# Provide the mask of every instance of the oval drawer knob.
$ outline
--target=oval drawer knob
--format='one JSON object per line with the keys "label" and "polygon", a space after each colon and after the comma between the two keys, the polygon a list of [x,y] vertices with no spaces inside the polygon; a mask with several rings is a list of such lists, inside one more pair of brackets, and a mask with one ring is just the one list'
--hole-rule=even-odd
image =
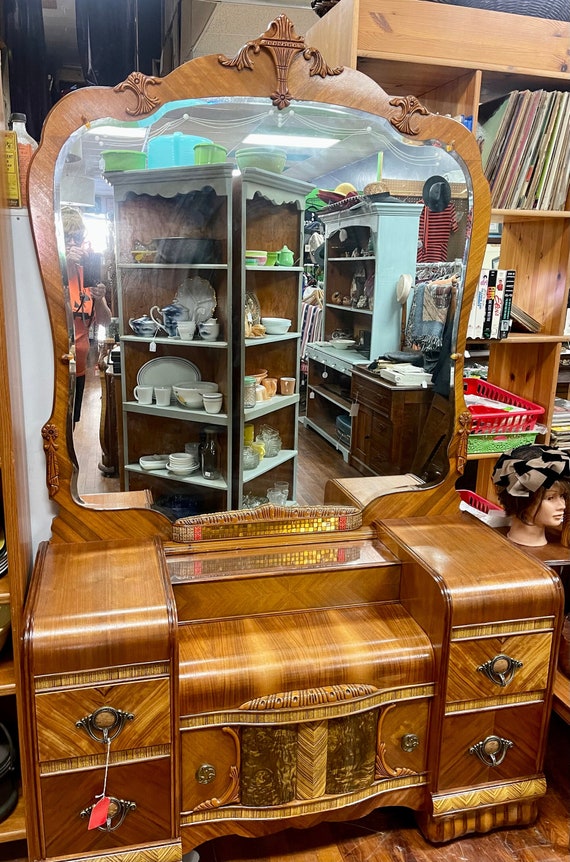
{"label": "oval drawer knob", "polygon": [[516,660],[505,654],[498,654],[492,659],[477,667],[477,671],[483,673],[491,682],[502,687],[507,686],[512,680],[517,670],[523,667],[523,662]]}
{"label": "oval drawer knob", "polygon": [[98,742],[106,743],[117,737],[122,731],[126,721],[130,721],[134,719],[134,714],[122,711],[109,706],[105,706],[99,708],[90,714],[75,722],[75,727],[85,729],[89,736],[94,740]]}
{"label": "oval drawer knob", "polygon": [[[135,802],[116,798],[111,796],[109,799],[109,806],[106,819],[105,824],[95,827],[101,831],[110,832],[117,830],[123,823],[128,813],[135,810],[137,806]],[[94,805],[90,805],[79,813],[82,818],[89,817]]]}
{"label": "oval drawer knob", "polygon": [[476,754],[485,765],[492,767],[496,767],[502,763],[508,750],[514,745],[513,741],[495,735],[491,735],[473,745],[469,750],[469,754]]}

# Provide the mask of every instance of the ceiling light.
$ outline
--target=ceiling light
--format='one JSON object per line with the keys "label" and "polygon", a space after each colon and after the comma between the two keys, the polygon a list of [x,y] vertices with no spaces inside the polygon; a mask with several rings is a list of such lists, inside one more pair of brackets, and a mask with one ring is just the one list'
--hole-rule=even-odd
{"label": "ceiling light", "polygon": [[243,144],[255,144],[267,146],[325,149],[339,143],[339,139],[309,136],[252,133],[245,138]]}

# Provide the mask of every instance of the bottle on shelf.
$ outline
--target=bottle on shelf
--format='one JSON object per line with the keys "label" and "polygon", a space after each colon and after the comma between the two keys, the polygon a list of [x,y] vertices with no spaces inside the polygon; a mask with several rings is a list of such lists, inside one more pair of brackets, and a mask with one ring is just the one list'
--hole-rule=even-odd
{"label": "bottle on shelf", "polygon": [[221,475],[219,465],[219,446],[217,438],[218,429],[214,427],[208,427],[203,429],[200,447],[200,463],[202,476],[206,479],[212,480],[219,479]]}
{"label": "bottle on shelf", "polygon": [[22,113],[12,113],[9,121],[11,130],[16,133],[20,186],[21,206],[27,206],[27,180],[31,159],[33,154],[39,145],[28,132],[26,128],[26,115]]}

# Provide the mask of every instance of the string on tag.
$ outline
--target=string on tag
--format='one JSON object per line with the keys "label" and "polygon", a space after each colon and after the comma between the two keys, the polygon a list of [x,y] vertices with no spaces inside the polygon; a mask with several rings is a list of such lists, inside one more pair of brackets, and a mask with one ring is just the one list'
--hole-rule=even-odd
{"label": "string on tag", "polygon": [[108,813],[111,799],[106,795],[107,785],[108,771],[110,759],[110,749],[111,741],[108,735],[108,731],[105,727],[103,730],[103,742],[106,746],[106,755],[103,788],[102,793],[94,795],[97,801],[91,810],[88,826],[88,830],[94,829],[100,827],[105,823],[108,829],[111,823]]}

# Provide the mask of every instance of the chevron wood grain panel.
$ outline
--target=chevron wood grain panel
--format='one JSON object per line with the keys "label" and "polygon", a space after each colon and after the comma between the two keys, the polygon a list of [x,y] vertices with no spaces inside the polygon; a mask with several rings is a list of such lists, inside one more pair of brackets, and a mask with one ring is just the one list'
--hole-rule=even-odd
{"label": "chevron wood grain panel", "polygon": [[173,842],[158,844],[159,843],[148,844],[143,848],[139,848],[132,850],[119,851],[98,856],[96,862],[180,862],[182,855],[182,846],[179,840]]}
{"label": "chevron wood grain panel", "polygon": [[[540,742],[544,717],[542,703],[478,712],[447,715],[443,723],[440,769],[437,790],[441,791],[511,780],[534,775],[538,772],[541,759]],[[506,739],[513,743],[501,764],[494,767],[485,765],[470,749],[478,742],[493,735]]]}
{"label": "chevron wood grain panel", "polygon": [[297,740],[297,766],[296,771],[297,779],[296,794],[298,799],[309,799],[324,795],[326,782],[328,728],[328,722],[322,721],[300,725]]}
{"label": "chevron wood grain panel", "polygon": [[131,714],[134,718],[125,720],[123,728],[111,743],[113,750],[150,746],[170,742],[170,679],[129,683],[38,694],[35,699],[39,761],[101,753],[105,747],[103,743],[92,739],[83,727],[76,727],[76,722],[96,710],[106,706]]}
{"label": "chevron wood grain panel", "polygon": [[[552,645],[552,633],[516,637],[492,638],[471,641],[451,642],[446,701],[468,700],[489,696],[494,697],[526,691],[540,691],[546,688],[548,678],[550,654]],[[504,653],[511,658],[522,662],[523,666],[516,670],[511,681],[503,687],[492,681],[482,672],[478,668],[495,657]]]}
{"label": "chevron wood grain panel", "polygon": [[[183,563],[170,562],[170,570],[174,577],[173,589],[180,621],[222,618],[271,612],[280,612],[381,601],[397,600],[399,580],[399,565],[394,562],[392,555],[376,542],[356,542],[351,544],[335,545],[333,555],[340,558],[335,563],[310,565],[311,572],[296,571],[287,563],[290,554],[287,550],[245,554],[236,552],[216,556],[216,563],[225,569],[226,578],[200,580],[201,574],[194,575],[192,582],[183,582],[179,573]],[[309,560],[330,554],[326,546],[300,546]],[[192,559],[186,563],[200,574],[207,560]],[[256,573],[241,574],[244,566],[254,568],[256,564],[258,568]],[[273,573],[271,567],[277,568],[277,572]],[[315,577],[315,571],[319,571],[319,577]]]}

